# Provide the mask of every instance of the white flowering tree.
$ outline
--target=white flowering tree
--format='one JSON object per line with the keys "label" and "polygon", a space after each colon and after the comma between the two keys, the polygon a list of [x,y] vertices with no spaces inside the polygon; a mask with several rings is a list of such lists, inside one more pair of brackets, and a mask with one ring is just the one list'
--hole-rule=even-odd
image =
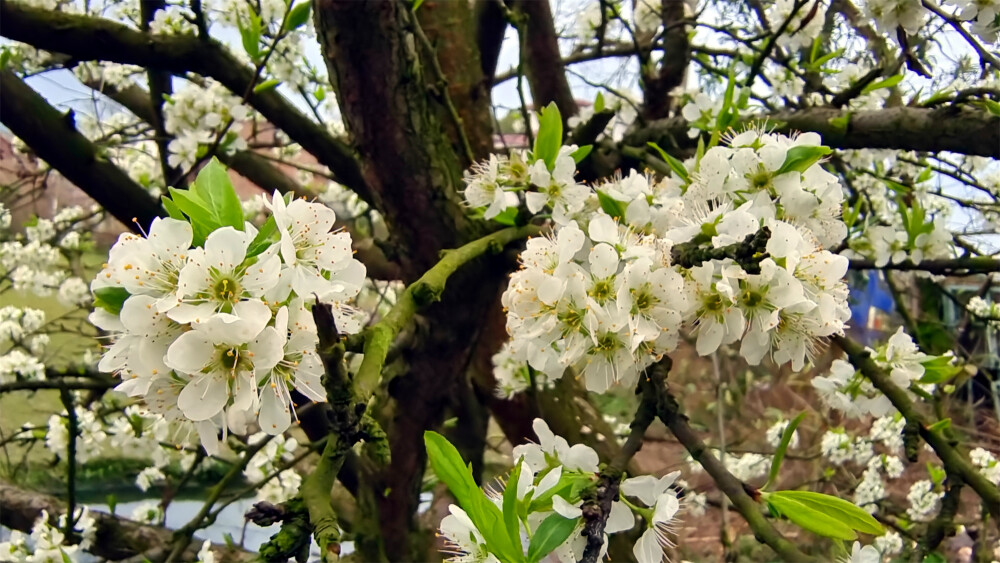
{"label": "white flowering tree", "polygon": [[[0,310],[0,395],[24,401],[55,392],[61,407],[45,424],[4,428],[0,523],[14,531],[0,546],[0,561],[65,561],[87,552],[106,559],[171,561],[294,560],[557,562],[705,560],[942,561],[956,554],[947,539],[959,534],[977,562],[1000,558],[1000,479],[996,349],[1000,167],[999,4],[990,0],[729,0],[725,2],[482,0],[0,0],[0,117],[33,167],[3,188],[0,296],[12,296]],[[128,517],[89,509],[76,497],[80,470],[112,455],[140,461],[135,486],[159,493]],[[197,538],[231,503],[255,495],[248,525],[281,527],[255,550]],[[860,344],[851,307],[878,281],[887,285],[899,327]],[[41,195],[52,172],[63,176],[96,202],[16,222],[20,201]],[[43,443],[61,477],[59,499],[36,493],[16,480],[34,443]],[[193,519],[172,531],[164,526],[172,499],[181,493],[203,502]],[[41,93],[47,78],[87,92],[87,105],[59,102]],[[779,393],[793,388],[796,403],[761,412],[750,399]],[[115,219],[128,228],[108,249],[93,233]],[[716,546],[697,551],[688,540],[717,526]],[[679,447],[659,456],[641,447],[665,438]],[[56,316],[31,305],[26,296],[59,301]],[[261,189],[241,200],[232,172]]]}

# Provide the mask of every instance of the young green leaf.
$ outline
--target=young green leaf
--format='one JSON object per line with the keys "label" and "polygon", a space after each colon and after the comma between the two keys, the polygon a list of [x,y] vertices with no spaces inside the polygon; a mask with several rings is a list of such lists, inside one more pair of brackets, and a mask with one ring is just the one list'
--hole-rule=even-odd
{"label": "young green leaf", "polygon": [[132,295],[124,288],[120,287],[104,287],[93,291],[95,299],[94,305],[116,315],[120,313],[125,301]]}
{"label": "young green leaf", "polygon": [[291,9],[285,23],[285,31],[287,32],[295,30],[305,24],[309,20],[311,5],[311,0],[299,0]]}
{"label": "young green leaf", "polygon": [[577,164],[583,160],[592,152],[593,146],[591,145],[585,145],[578,148],[569,155],[575,160],[573,161]]}
{"label": "young green leaf", "polygon": [[604,110],[605,106],[605,100],[602,92],[598,92],[593,106],[594,114],[599,113]]}
{"label": "young green leaf", "polygon": [[174,201],[165,196],[161,196],[161,202],[164,209],[171,218],[184,221],[188,221],[181,210]]}
{"label": "young green leaf", "polygon": [[854,504],[840,498],[810,491],[779,491],[772,493],[765,493],[764,500],[792,522],[807,530],[817,534],[837,539],[850,540],[857,539],[856,531],[874,535],[884,535],[884,530],[880,523],[868,513]]}
{"label": "young green leaf", "polygon": [[885,79],[874,82],[862,89],[862,94],[867,94],[876,90],[886,88],[890,88],[898,84],[902,80],[903,76],[902,74],[898,74]]}
{"label": "young green leaf", "polygon": [[939,356],[926,361],[922,362],[924,369],[924,375],[920,378],[919,383],[928,383],[939,384],[949,380],[962,371],[961,367],[950,364],[950,356]]}
{"label": "young green leaf", "polygon": [[256,257],[280,239],[277,229],[276,222],[272,214],[263,224],[257,234],[248,247],[247,252],[247,258]]}
{"label": "young green leaf", "polygon": [[518,551],[523,552],[520,530],[520,522],[518,516],[518,504],[517,491],[522,465],[521,463],[517,463],[508,478],[503,497],[503,518],[505,527],[509,538],[513,547]]}
{"label": "young green leaf", "polygon": [[474,493],[479,489],[456,448],[444,436],[432,431],[425,431],[424,438],[427,455],[435,474],[447,486],[458,502],[460,506],[467,509],[473,505],[475,500]]}
{"label": "young green leaf", "polygon": [[682,180],[686,183],[690,183],[689,175],[683,163],[676,158],[670,155],[665,151],[655,142],[646,143],[658,152],[663,160],[667,163],[671,170]]}
{"label": "young green leaf", "polygon": [[613,218],[620,221],[624,219],[626,211],[626,203],[615,199],[601,190],[596,190],[598,195],[600,205],[604,212]]}
{"label": "young green leaf", "polygon": [[217,227],[226,226],[231,226],[240,231],[244,230],[244,219],[241,202],[231,182],[226,169],[214,156],[199,172],[192,186],[192,191],[207,204],[207,209]]}
{"label": "young green leaf", "polygon": [[509,207],[499,214],[494,216],[492,220],[500,224],[508,226],[516,226],[519,211],[517,207]]}
{"label": "young green leaf", "polygon": [[580,519],[569,519],[557,514],[551,514],[539,525],[531,539],[528,550],[528,559],[529,563],[535,563],[543,559],[556,548],[562,544],[574,531]]}
{"label": "young green leaf", "polygon": [[775,175],[779,175],[791,171],[803,172],[823,157],[831,153],[831,148],[824,146],[798,145],[789,149],[786,155],[786,159]]}
{"label": "young green leaf", "polygon": [[553,101],[539,113],[539,127],[533,149],[533,155],[536,160],[543,160],[550,171],[554,169],[555,161],[562,143],[562,133],[563,133],[561,116],[558,108]]}
{"label": "young green leaf", "polygon": [[769,485],[773,484],[776,480],[785,454],[796,429],[806,415],[806,411],[803,411],[788,423],[785,428],[778,446],[775,452],[770,469],[768,480],[762,488],[762,490],[766,490]]}
{"label": "young green leaf", "polygon": [[523,553],[515,550],[507,533],[503,514],[498,507],[489,500],[475,482],[470,469],[464,462],[456,448],[444,437],[434,431],[425,431],[424,436],[425,445],[429,460],[435,473],[448,487],[460,506],[464,509],[483,536],[487,543],[487,547],[505,561],[524,561]]}
{"label": "young green leaf", "polygon": [[221,226],[216,223],[206,204],[197,194],[189,190],[180,190],[173,188],[168,188],[172,201],[189,219],[192,226],[193,236],[192,245],[196,247],[201,246],[209,234],[217,228]]}
{"label": "young green leaf", "polygon": [[259,16],[251,11],[249,14],[249,22],[244,22],[242,17],[237,17],[237,23],[241,37],[241,41],[244,49],[251,59],[255,61],[259,58],[260,54],[261,21]]}
{"label": "young green leaf", "polygon": [[280,86],[281,81],[276,79],[270,79],[268,80],[256,85],[253,90],[254,93],[260,93],[268,91],[275,89],[279,84]]}

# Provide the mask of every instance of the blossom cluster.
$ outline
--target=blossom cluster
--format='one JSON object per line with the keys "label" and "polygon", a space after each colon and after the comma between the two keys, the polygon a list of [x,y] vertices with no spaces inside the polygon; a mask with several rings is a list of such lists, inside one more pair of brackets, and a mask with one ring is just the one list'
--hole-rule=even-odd
{"label": "blossom cluster", "polygon": [[[908,334],[900,327],[886,343],[876,349],[869,349],[877,366],[887,371],[892,382],[903,389],[909,389],[911,385],[919,387],[926,391],[932,391],[935,382],[947,380],[958,368],[951,365],[954,359],[950,352],[942,356],[931,356],[921,352]],[[829,407],[841,411],[849,417],[859,418],[868,415],[880,417],[895,413],[895,409],[889,399],[871,384],[860,372],[856,372],[853,365],[842,359],[835,359],[831,365],[829,375],[813,377],[812,385],[818,392],[822,401]]]}
{"label": "blossom cluster", "polygon": [[321,204],[298,200],[287,203],[277,192],[268,203],[273,220],[261,233],[249,223],[212,230],[202,245],[193,247],[193,224],[173,218],[155,219],[145,237],[123,234],[111,250],[108,262],[90,286],[99,299],[90,321],[112,335],[113,342],[99,362],[100,370],[120,374],[124,381],[116,388],[132,397],[143,397],[150,410],[171,419],[185,418],[194,422],[209,452],[217,451],[217,429],[246,433],[249,423],[257,421],[263,431],[274,435],[282,432],[291,424],[292,388],[314,401],[325,401],[320,379],[323,369],[315,350],[318,339],[310,308],[316,301],[331,305],[337,330],[344,335],[361,329],[357,313],[347,302],[358,294],[365,279],[365,267],[352,256],[350,234],[332,231],[336,217],[333,211]]}
{"label": "blossom cluster", "polygon": [[[848,260],[824,249],[842,241],[847,231],[839,216],[843,195],[840,183],[817,163],[824,151],[817,135],[807,134],[792,138],[753,129],[729,138],[729,146],[712,147],[698,160],[683,165],[693,172],[657,180],[636,172],[588,188],[575,183],[568,148],[564,148],[550,175],[541,159],[529,164],[524,157],[494,158],[468,174],[467,200],[474,207],[490,206],[487,215],[494,216],[517,203],[517,190],[523,190],[529,213],[548,207],[556,224],[553,236],[530,239],[503,297],[512,344],[508,356],[555,381],[568,368],[575,368],[585,379],[589,390],[601,392],[618,383],[630,386],[640,371],[676,346],[682,325],[694,328],[699,355],[711,354],[721,346],[740,341],[740,353],[753,365],[766,356],[799,369],[812,357],[817,339],[842,332],[849,315],[845,282]],[[525,385],[505,379],[525,372],[509,368],[502,371],[500,386],[512,391]],[[523,179],[537,172],[546,182]]]}
{"label": "blossom cluster", "polygon": [[986,300],[979,296],[973,296],[967,304],[966,309],[984,323],[995,328],[1000,328],[1000,303],[994,303]]}
{"label": "blossom cluster", "polygon": [[246,149],[246,141],[240,133],[241,123],[250,116],[250,109],[218,82],[208,81],[205,87],[190,84],[170,96],[163,108],[165,130],[174,137],[168,144],[170,166],[190,169],[198,160],[201,146],[214,144],[219,138],[219,147],[224,153]]}
{"label": "blossom cluster", "polygon": [[[542,419],[535,419],[532,426],[540,442],[515,446],[513,453],[518,470],[516,482],[513,479],[487,491],[488,498],[502,510],[506,490],[514,486],[518,501],[528,506],[527,517],[519,519],[522,535],[532,537],[543,521],[555,514],[569,520],[576,520],[576,525],[566,539],[552,551],[553,558],[563,563],[576,562],[582,557],[588,539],[583,535],[582,500],[579,490],[596,485],[599,478],[598,455],[593,449],[582,444],[569,445],[565,439],[553,433]],[[677,483],[678,471],[659,478],[647,475],[622,480],[618,499],[613,500],[604,531],[604,541],[600,558],[605,556],[608,544],[608,535],[631,530],[636,526],[636,515],[641,516],[643,532],[634,545],[633,553],[639,563],[658,563],[662,560],[663,548],[672,545],[673,524],[681,507]],[[462,508],[451,504],[450,514],[441,521],[440,532],[446,542],[446,552],[453,555],[448,561],[473,561],[498,563],[501,559],[491,551],[482,532]]]}
{"label": "blossom cluster", "polygon": [[911,236],[904,230],[899,230],[891,226],[875,225],[867,227],[859,237],[852,238],[849,244],[850,254],[862,256],[874,260],[876,268],[881,268],[890,263],[897,264],[908,259],[916,264],[926,259],[951,258],[953,252],[952,235],[941,223],[932,222],[929,231]]}
{"label": "blossom cluster", "polygon": [[97,534],[96,521],[85,507],[80,507],[75,514],[74,528],[80,535],[80,542],[75,545],[64,545],[66,524],[66,514],[60,515],[55,526],[50,523],[50,515],[43,509],[35,522],[29,535],[17,530],[12,530],[8,541],[0,542],[0,560],[12,562],[35,563],[42,562],[61,563],[67,561],[78,561],[79,551],[88,549],[93,543]]}

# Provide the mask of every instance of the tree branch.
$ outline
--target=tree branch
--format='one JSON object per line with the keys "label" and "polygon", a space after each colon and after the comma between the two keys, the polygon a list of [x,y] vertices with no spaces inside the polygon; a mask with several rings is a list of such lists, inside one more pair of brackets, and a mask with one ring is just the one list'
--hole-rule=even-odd
{"label": "tree branch", "polygon": [[916,424],[920,435],[934,450],[943,463],[947,473],[956,475],[980,496],[995,522],[1000,526],[1000,490],[978,471],[970,462],[966,454],[960,452],[941,431],[931,429],[931,422],[918,410],[905,390],[895,384],[891,379],[874,361],[867,350],[860,344],[846,337],[834,335],[832,339],[848,356],[850,362],[884,394],[907,421]]}
{"label": "tree branch", "polygon": [[[10,70],[0,70],[0,119],[43,160],[84,191],[119,221],[134,230],[141,226],[148,226],[155,217],[162,215],[159,203],[120,169],[102,156],[99,148],[77,131],[73,123],[72,112],[63,115]],[[0,13],[5,13],[9,2],[0,3]]]}
{"label": "tree branch", "polygon": [[[895,107],[876,110],[854,111],[825,108],[813,108],[753,116],[742,119],[742,123],[765,121],[781,133],[800,132],[819,132],[825,144],[834,148],[880,148],[935,152],[945,151],[996,158],[1000,158],[1000,117],[978,110],[954,107],[930,109],[905,107]],[[684,119],[675,117],[652,122],[647,126],[631,132],[624,139],[624,145],[645,147],[647,142],[656,142],[663,147],[693,148],[698,141],[687,137],[688,124]]]}
{"label": "tree branch", "polygon": [[680,407],[675,398],[668,392],[665,379],[660,379],[658,373],[654,370],[649,373],[653,379],[652,384],[657,396],[657,415],[684,446],[695,460],[699,462],[740,513],[753,531],[757,539],[771,547],[783,561],[794,562],[812,560],[773,527],[764,515],[759,504],[749,493],[752,489],[729,472],[724,465],[705,445],[688,424],[687,417],[680,412]]}
{"label": "tree branch", "polygon": [[[165,528],[141,524],[121,517],[99,512],[90,512],[96,521],[96,539],[87,551],[103,559],[116,560],[139,556],[149,556],[155,553],[166,553],[172,541],[172,532]],[[0,481],[0,524],[12,529],[29,532],[43,510],[47,512],[51,522],[55,523],[59,515],[65,513],[65,504],[54,497],[26,490]],[[250,561],[254,559],[254,554],[236,548],[214,545],[213,550],[220,561]],[[183,561],[196,561],[200,544],[190,546],[180,555]]]}
{"label": "tree branch", "polygon": [[533,0],[521,0],[516,6],[516,11],[524,15],[527,19],[524,31],[526,35],[523,45],[525,49],[526,72],[534,104],[537,109],[554,102],[558,108],[564,121],[579,111],[569,85],[563,65],[549,2]]}
{"label": "tree branch", "polygon": [[861,270],[879,269],[884,270],[907,270],[924,271],[939,275],[968,275],[985,274],[1000,272],[1000,260],[986,257],[969,257],[967,258],[924,260],[916,264],[909,260],[899,263],[889,263],[878,267],[873,260],[865,259],[850,259],[850,269]]}
{"label": "tree branch", "polygon": [[371,204],[371,194],[361,174],[360,166],[351,148],[301,112],[274,89],[253,93],[254,71],[243,64],[220,43],[189,36],[150,35],[104,19],[33,8],[8,0],[0,2],[0,35],[42,49],[68,54],[75,61],[97,60],[137,65],[176,73],[194,72],[213,78],[238,95],[249,91],[248,103],[331,170],[340,182]]}

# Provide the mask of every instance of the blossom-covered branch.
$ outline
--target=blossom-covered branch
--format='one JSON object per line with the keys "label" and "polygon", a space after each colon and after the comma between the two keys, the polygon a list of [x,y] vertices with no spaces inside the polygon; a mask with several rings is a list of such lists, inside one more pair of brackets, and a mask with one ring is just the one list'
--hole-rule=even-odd
{"label": "blossom-covered branch", "polygon": [[851,363],[883,393],[906,420],[916,425],[920,436],[932,447],[944,464],[947,471],[957,475],[979,495],[995,522],[1000,523],[1000,489],[974,467],[967,456],[963,453],[944,436],[940,430],[936,429],[931,421],[917,409],[906,390],[897,385],[890,376],[875,363],[870,354],[864,347],[847,337],[833,336],[832,340],[846,352]]}

